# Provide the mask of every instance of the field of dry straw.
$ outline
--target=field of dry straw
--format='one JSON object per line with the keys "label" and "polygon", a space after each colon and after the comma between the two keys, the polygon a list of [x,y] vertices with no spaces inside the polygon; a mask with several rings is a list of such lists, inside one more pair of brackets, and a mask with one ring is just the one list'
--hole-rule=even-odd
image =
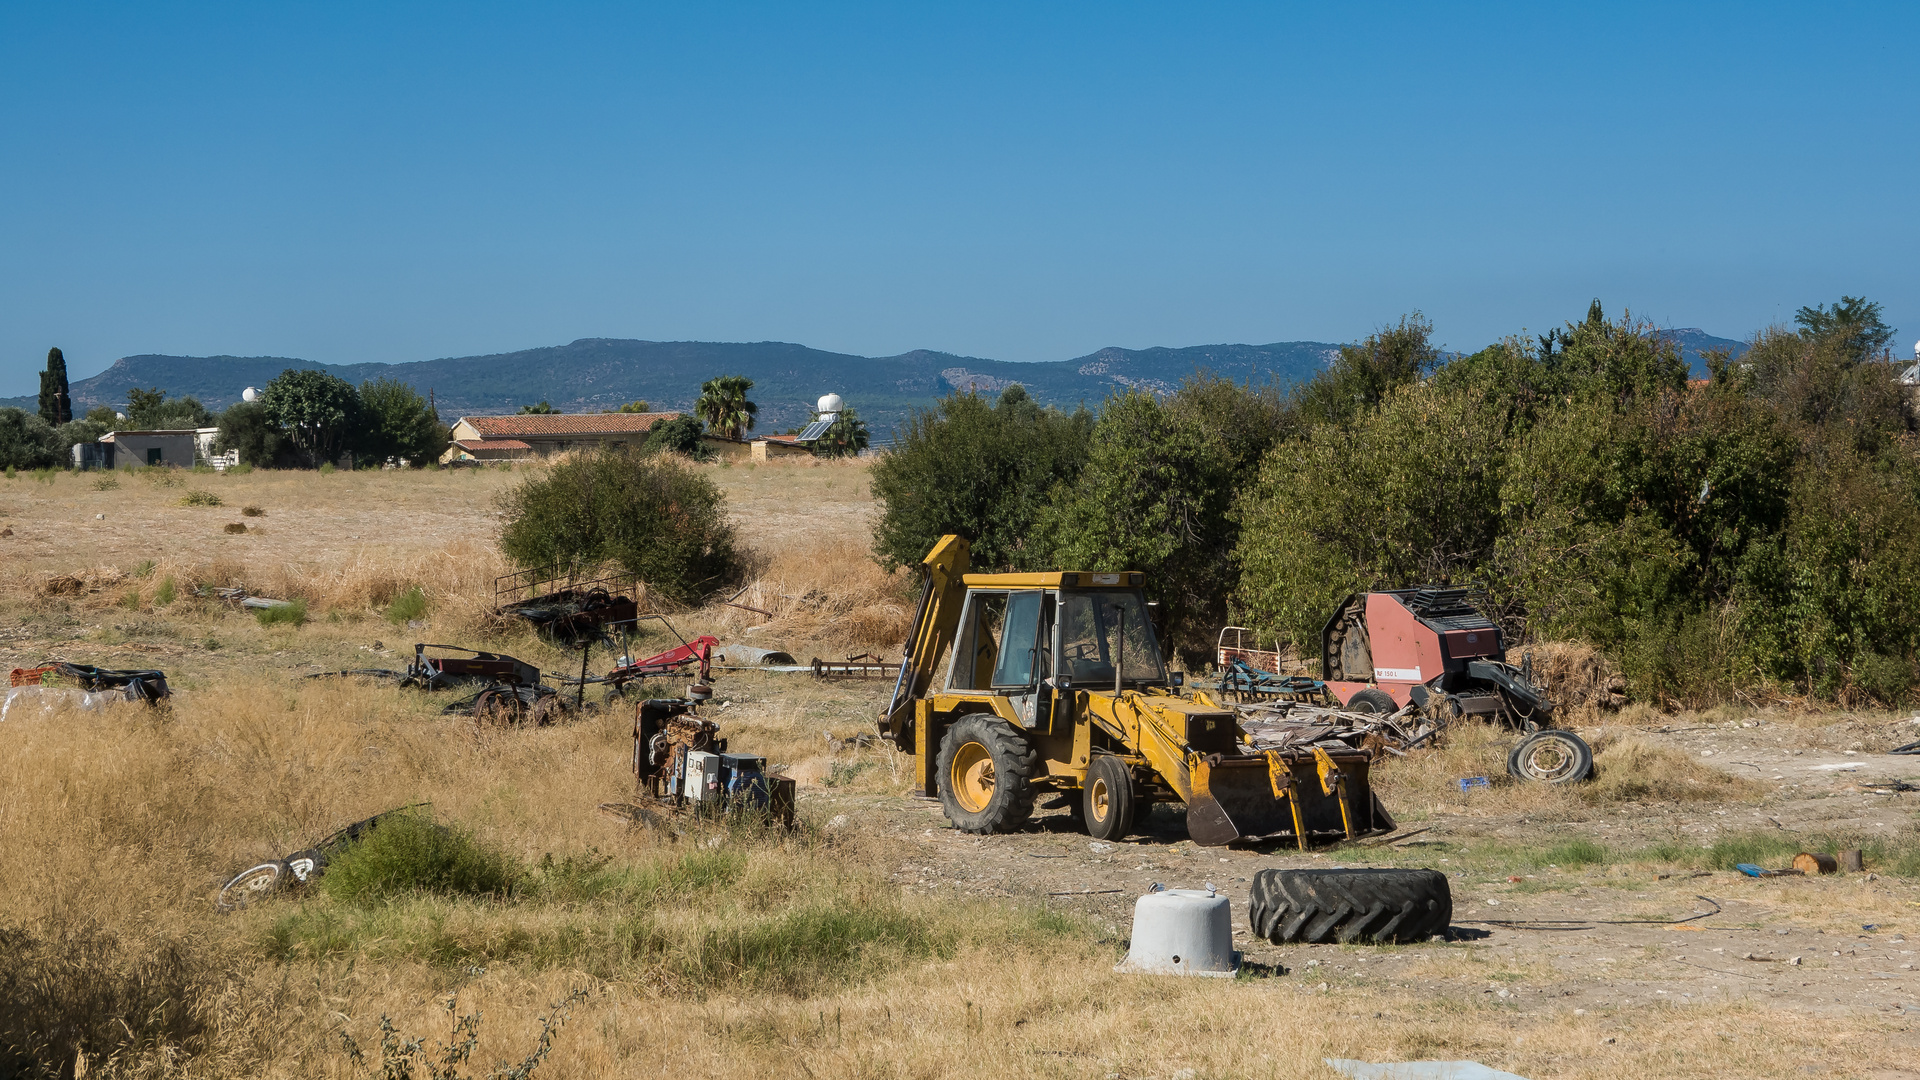
{"label": "field of dry straw", "polygon": [[[828,793],[829,753],[820,732],[865,730],[878,692],[761,675],[721,681],[719,718],[737,745],[767,753],[803,780],[801,827],[791,834],[717,824],[635,829],[594,809],[631,796],[629,716],[617,712],[540,730],[486,730],[440,714],[441,698],[388,687],[299,677],[317,669],[398,665],[415,639],[502,648],[555,669],[568,657],[488,617],[498,573],[493,496],[526,472],[124,475],[112,487],[86,475],[0,481],[0,667],[58,657],[110,667],[159,666],[179,689],[172,709],[34,715],[0,727],[0,1048],[0,1076],[358,1076],[342,1035],[377,1059],[384,1017],[401,1036],[447,1046],[455,1015],[479,1014],[471,1076],[532,1054],[553,1005],[582,990],[536,1072],[542,1077],[773,1075],[803,1077],[1286,1077],[1327,1075],[1321,1057],[1466,1057],[1523,1048],[1540,1076],[1783,1075],[1781,1051],[1845,1054],[1815,1017],[1765,1016],[1770,1043],[1735,1044],[1708,1060],[1687,1049],[1712,1031],[1760,1025],[1764,1008],[1740,1003],[1698,1007],[1642,1039],[1605,1047],[1582,1019],[1549,1010],[1519,1015],[1470,999],[1433,1001],[1412,990],[1311,992],[1292,979],[1166,981],[1115,976],[1126,928],[1035,896],[946,900],[900,891],[887,876],[913,838],[861,815],[861,801],[902,802],[906,776],[894,761]],[[907,583],[876,568],[864,553],[871,502],[860,463],[713,467],[756,568],[736,604],[670,613],[681,630],[810,655],[897,651],[913,606]],[[316,889],[222,917],[210,901],[227,876],[380,810],[417,803],[499,873],[493,886],[361,893]],[[1612,784],[1575,794],[1502,789],[1513,810],[1552,813],[1635,798],[1745,798],[1745,788],[1626,734],[1606,749]],[[1485,770],[1500,748],[1471,738],[1381,773],[1384,797],[1416,812],[1466,770]],[[265,625],[197,591],[231,585],[308,603],[305,625]],[[388,621],[388,605],[415,586],[427,599],[418,627]]]}

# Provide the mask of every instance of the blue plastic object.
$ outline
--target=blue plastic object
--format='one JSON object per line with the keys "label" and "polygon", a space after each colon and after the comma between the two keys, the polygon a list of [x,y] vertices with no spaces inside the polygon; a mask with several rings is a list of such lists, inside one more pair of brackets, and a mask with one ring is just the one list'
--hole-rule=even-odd
{"label": "blue plastic object", "polygon": [[1769,876],[1769,872],[1763,868],[1753,864],[1742,863],[1736,865],[1735,869],[1748,876],[1758,878],[1758,877]]}
{"label": "blue plastic object", "polygon": [[1490,788],[1490,781],[1486,776],[1460,778],[1457,782],[1462,793],[1469,792],[1474,789]]}

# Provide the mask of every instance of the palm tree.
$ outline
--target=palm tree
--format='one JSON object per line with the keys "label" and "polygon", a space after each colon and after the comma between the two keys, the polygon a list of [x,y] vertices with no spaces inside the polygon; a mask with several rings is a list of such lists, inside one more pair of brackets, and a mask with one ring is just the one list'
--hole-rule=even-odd
{"label": "palm tree", "polygon": [[865,422],[859,419],[853,407],[847,406],[840,412],[836,421],[814,444],[814,454],[823,457],[836,457],[853,456],[869,447],[869,435]]}
{"label": "palm tree", "polygon": [[695,404],[695,411],[706,423],[711,431],[730,439],[740,439],[743,432],[753,429],[757,406],[746,397],[754,382],[744,376],[733,375],[714,378],[702,384],[701,395]]}

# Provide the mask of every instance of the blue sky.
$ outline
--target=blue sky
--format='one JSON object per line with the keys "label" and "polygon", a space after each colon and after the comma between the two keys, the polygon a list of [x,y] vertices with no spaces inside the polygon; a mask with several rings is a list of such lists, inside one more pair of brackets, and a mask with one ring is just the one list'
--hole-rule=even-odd
{"label": "blue sky", "polygon": [[62,345],[78,378],[130,353],[281,355],[345,364],[503,351],[593,336],[794,342],[875,356],[921,347],[1010,360],[1060,360],[1102,347],[1352,338],[1419,308],[1453,349],[1579,317],[1594,296],[1657,321],[1735,337],[1847,292],[1881,301],[1905,351],[1920,332],[1920,21],[1914,5],[937,5],[9,4],[0,7],[0,395],[32,392],[48,345]]}

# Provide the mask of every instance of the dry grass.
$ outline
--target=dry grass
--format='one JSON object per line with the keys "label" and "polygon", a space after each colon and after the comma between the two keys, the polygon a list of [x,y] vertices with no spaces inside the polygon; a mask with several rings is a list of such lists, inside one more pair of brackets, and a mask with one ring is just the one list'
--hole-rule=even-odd
{"label": "dry grass", "polygon": [[[1397,811],[1486,816],[1510,814],[1571,814],[1588,808],[1626,803],[1716,801],[1730,802],[1758,798],[1766,790],[1763,785],[1702,765],[1680,752],[1606,730],[1585,732],[1595,751],[1595,781],[1565,787],[1515,782],[1506,773],[1506,755],[1520,735],[1493,725],[1467,723],[1453,727],[1439,747],[1380,761],[1372,772],[1374,789]],[[1489,779],[1491,787],[1462,793],[1458,780],[1475,776]]]}
{"label": "dry grass", "polygon": [[823,538],[811,538],[782,548],[765,557],[750,583],[731,599],[738,607],[721,606],[711,610],[717,625],[742,636],[749,626],[773,637],[851,651],[882,650],[895,659],[909,632],[919,583],[904,570],[888,575],[863,550]]}
{"label": "dry grass", "polygon": [[[173,709],[54,714],[5,724],[0,792],[0,1032],[37,1031],[62,1069],[83,1052],[90,1076],[349,1076],[339,1032],[372,1046],[383,1013],[407,1036],[445,1037],[444,997],[485,1015],[477,1062],[524,1058],[551,1003],[590,987],[539,1076],[560,1078],[643,1074],[823,1076],[1326,1076],[1320,1057],[1473,1058],[1532,1077],[1798,1075],[1805,1060],[1858,1076],[1898,1037],[1888,1022],[1857,1016],[1845,1025],[1741,1002],[1575,1015],[1546,1001],[1525,1011],[1486,998],[1294,978],[1225,982],[1116,977],[1122,931],[1021,904],[909,896],[887,884],[896,840],[812,821],[795,837],[709,827],[635,831],[594,811],[631,793],[629,718],[610,714],[547,730],[479,730],[436,714],[442,699],[385,687],[297,680],[311,666],[365,666],[372,635],[396,635],[381,610],[410,585],[422,586],[437,640],[488,641],[549,668],[567,656],[486,618],[494,573],[492,498],[516,472],[194,476],[229,507],[262,507],[245,535],[218,532],[240,514],[179,505],[182,477],[138,474],[103,492],[77,477],[1,482],[0,629],[44,648],[56,629],[95,656],[137,651],[177,676]],[[750,636],[751,614],[714,606],[674,616],[684,630],[784,648],[897,648],[911,592],[864,560],[870,499],[862,463],[706,466],[728,494],[742,539],[761,555],[749,602],[776,614]],[[382,906],[308,894],[220,918],[210,899],[229,874],[386,808],[422,800],[524,868],[523,887],[509,900],[414,895]],[[737,743],[789,766],[808,792],[897,794],[911,762],[886,747],[829,751],[822,734],[867,731],[887,686],[728,673],[714,714]],[[1504,783],[1463,800],[1457,776],[1502,776],[1509,735],[1467,726],[1443,748],[1380,765],[1377,784],[1396,811],[1574,810],[1583,796]],[[1601,747],[1603,799],[1689,798],[1698,766],[1650,750],[1627,734]],[[194,585],[230,586],[309,601],[307,626],[267,628],[192,594]],[[1432,971],[1524,983],[1542,972],[1435,943]],[[1729,1037],[1765,1023],[1765,1041]]]}

